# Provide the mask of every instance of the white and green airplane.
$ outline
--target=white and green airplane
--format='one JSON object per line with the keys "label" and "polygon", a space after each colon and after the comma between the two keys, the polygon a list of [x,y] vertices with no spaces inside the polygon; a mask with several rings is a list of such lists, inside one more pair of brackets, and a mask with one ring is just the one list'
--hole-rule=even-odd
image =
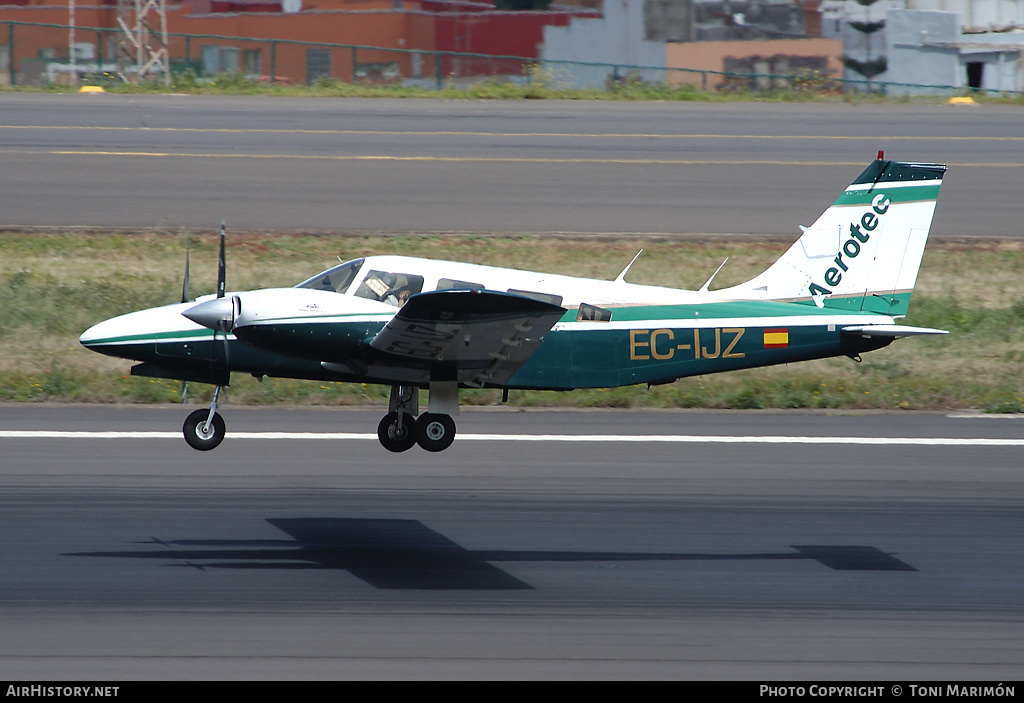
{"label": "white and green airplane", "polygon": [[[396,256],[371,256],[343,263],[292,287],[225,293],[223,227],[218,294],[187,303],[187,275],[181,303],[131,313],[96,324],[81,336],[81,344],[100,353],[138,361],[131,374],[213,384],[216,388],[209,407],[190,413],[182,430],[191,447],[212,450],[225,437],[225,423],[217,412],[221,392],[233,372],[264,376],[391,385],[390,406],[377,431],[383,447],[397,453],[418,445],[431,452],[446,449],[454,439],[461,387],[509,389],[564,390],[667,383],[685,377],[844,355],[853,358],[905,336],[939,334],[944,331],[895,324],[907,312],[933,215],[945,165],[886,161],[881,153],[774,265],[745,284],[711,291],[711,280],[695,291],[626,283],[627,266],[612,282],[462,263]],[[418,389],[428,389],[428,411],[420,414]]]}

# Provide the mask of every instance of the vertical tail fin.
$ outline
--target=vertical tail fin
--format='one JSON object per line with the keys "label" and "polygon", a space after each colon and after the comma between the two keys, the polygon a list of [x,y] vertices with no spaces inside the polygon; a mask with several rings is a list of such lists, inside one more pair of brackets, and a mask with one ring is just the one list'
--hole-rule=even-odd
{"label": "vertical tail fin", "polygon": [[937,195],[946,167],[940,164],[885,161],[880,155],[837,199],[779,260],[763,273],[744,284],[715,292],[720,295],[753,296],[766,299],[813,303],[821,307],[874,312],[900,317],[906,314],[934,213]]}

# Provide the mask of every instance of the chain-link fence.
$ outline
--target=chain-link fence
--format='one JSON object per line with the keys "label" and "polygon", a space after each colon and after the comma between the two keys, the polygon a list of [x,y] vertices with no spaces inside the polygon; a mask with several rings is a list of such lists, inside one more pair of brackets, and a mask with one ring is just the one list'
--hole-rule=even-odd
{"label": "chain-link fence", "polygon": [[[182,80],[209,82],[243,79],[278,84],[308,85],[327,80],[370,85],[414,85],[429,89],[440,89],[484,80],[541,84],[554,89],[572,89],[586,85],[613,88],[632,83],[688,84],[706,91],[737,91],[788,90],[812,93],[839,93],[847,91],[898,93],[907,88],[942,96],[964,92],[964,86],[928,85],[844,79],[821,71],[800,71],[784,74],[721,71],[543,59],[431,50],[404,49],[279,39],[197,34],[168,33],[168,47],[170,73]],[[92,82],[133,80],[133,66],[118,65],[116,51],[118,29],[76,27],[73,60],[68,25],[6,21],[0,23],[0,82],[15,86],[44,85],[72,81]]]}

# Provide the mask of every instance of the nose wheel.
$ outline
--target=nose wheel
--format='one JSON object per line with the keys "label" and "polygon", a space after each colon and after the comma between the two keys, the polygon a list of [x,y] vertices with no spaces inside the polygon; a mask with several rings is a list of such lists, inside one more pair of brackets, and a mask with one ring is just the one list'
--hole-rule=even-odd
{"label": "nose wheel", "polygon": [[184,439],[193,448],[200,451],[208,451],[217,447],[224,439],[226,432],[226,428],[224,420],[216,411],[220,404],[221,386],[216,386],[209,408],[195,411],[187,416],[183,426]]}
{"label": "nose wheel", "polygon": [[226,432],[226,427],[223,418],[217,413],[213,413],[212,419],[208,410],[202,409],[192,412],[186,419],[183,426],[183,432],[186,442],[193,448],[200,451],[208,451],[217,447],[224,439]]}

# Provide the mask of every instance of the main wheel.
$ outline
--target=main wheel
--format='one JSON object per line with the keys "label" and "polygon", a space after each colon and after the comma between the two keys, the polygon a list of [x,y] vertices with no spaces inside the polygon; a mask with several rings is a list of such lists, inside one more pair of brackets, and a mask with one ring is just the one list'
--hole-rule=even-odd
{"label": "main wheel", "polygon": [[384,448],[392,452],[404,452],[411,448],[416,442],[415,430],[416,421],[411,414],[404,412],[400,429],[398,425],[399,412],[391,412],[382,419],[378,426],[378,437],[381,444]]}
{"label": "main wheel", "polygon": [[455,423],[450,416],[443,414],[423,413],[416,422],[416,441],[423,449],[433,452],[440,452],[449,447],[454,440],[456,431]]}
{"label": "main wheel", "polygon": [[202,451],[208,451],[217,447],[225,437],[226,431],[225,422],[219,414],[214,413],[212,421],[207,425],[209,414],[208,408],[195,411],[188,415],[183,426],[183,434],[186,441],[192,448]]}

